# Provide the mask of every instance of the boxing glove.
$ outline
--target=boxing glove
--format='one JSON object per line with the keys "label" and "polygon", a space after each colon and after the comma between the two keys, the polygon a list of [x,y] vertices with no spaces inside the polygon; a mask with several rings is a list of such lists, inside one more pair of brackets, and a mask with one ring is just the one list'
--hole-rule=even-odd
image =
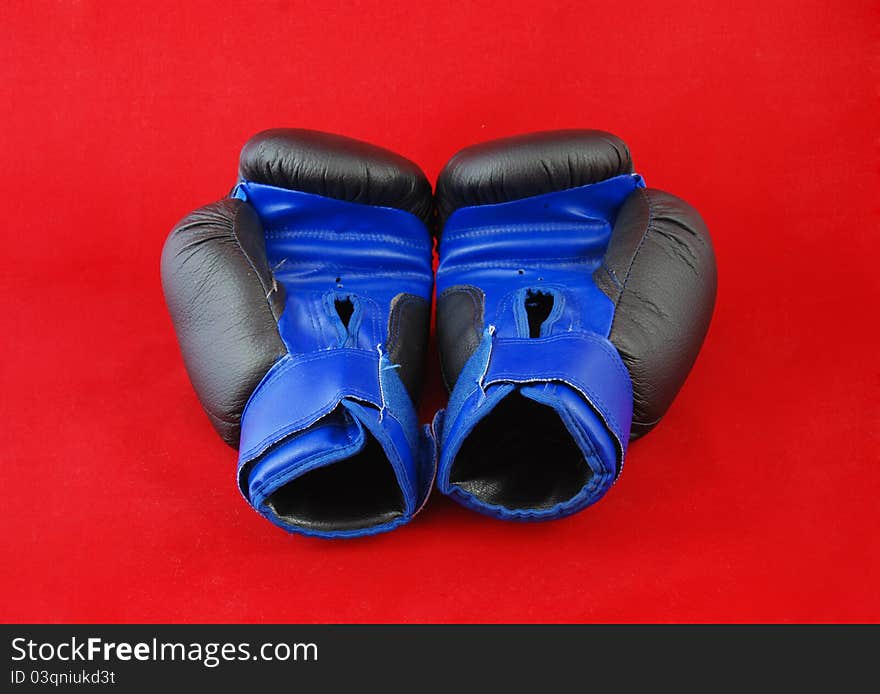
{"label": "boxing glove", "polygon": [[536,520],[567,516],[601,499],[621,472],[628,442],[653,428],[669,407],[694,362],[709,325],[716,292],[716,270],[710,238],[700,215],[687,203],[667,193],[647,188],[633,169],[629,150],[619,138],[600,131],[559,131],[520,136],[468,147],[454,156],[439,175],[436,196],[442,226],[437,277],[437,333],[444,380],[451,391],[448,407],[434,419],[441,446],[437,488],[470,508],[505,519]]}
{"label": "boxing glove", "polygon": [[434,479],[435,447],[428,430],[419,426],[414,405],[422,379],[433,286],[431,235],[426,225],[434,211],[431,186],[417,166],[396,154],[362,142],[308,130],[273,130],[254,136],[241,151],[238,183],[229,197],[197,210],[178,223],[165,243],[161,264],[163,288],[190,379],[211,423],[226,442],[239,448],[237,479],[241,494],[260,513],[283,529],[316,536],[349,537],[387,531],[409,520],[423,504]]}

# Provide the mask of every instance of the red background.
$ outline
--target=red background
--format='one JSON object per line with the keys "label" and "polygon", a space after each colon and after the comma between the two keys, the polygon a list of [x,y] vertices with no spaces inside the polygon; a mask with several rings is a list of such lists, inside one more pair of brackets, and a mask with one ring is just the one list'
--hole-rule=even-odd
{"label": "red background", "polygon": [[[0,297],[2,470],[0,554],[0,619],[7,621],[808,621],[880,619],[877,305],[879,5],[874,2],[620,2],[612,4],[509,2],[457,6],[387,1],[317,7],[322,3],[198,3],[6,2],[0,9],[0,189],[4,190]],[[157,261],[166,232],[186,211],[224,195],[234,181],[238,149],[256,130],[294,125],[338,132],[390,147],[420,163],[432,179],[455,150],[480,140],[538,129],[597,126],[625,138],[649,184],[680,194],[701,210],[713,234],[721,274],[716,312],[702,355],[663,424],[630,450],[626,473],[604,501],[573,518],[546,524],[507,524],[475,515],[436,495],[415,522],[391,534],[359,541],[329,542],[286,535],[250,511],[234,485],[235,453],[216,438],[187,380],[160,290]],[[425,420],[443,399],[432,356],[432,387],[421,410]]]}

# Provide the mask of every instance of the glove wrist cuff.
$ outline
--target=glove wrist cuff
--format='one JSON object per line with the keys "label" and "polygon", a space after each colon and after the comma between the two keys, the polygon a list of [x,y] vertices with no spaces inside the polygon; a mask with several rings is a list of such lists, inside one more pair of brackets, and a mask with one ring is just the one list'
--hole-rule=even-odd
{"label": "glove wrist cuff", "polygon": [[426,431],[419,427],[414,409],[393,365],[383,353],[356,349],[336,349],[296,356],[287,355],[272,368],[254,392],[243,412],[237,482],[243,495],[256,510],[281,527],[306,534],[333,537],[365,535],[385,531],[409,520],[422,505],[432,478],[433,446]]}
{"label": "glove wrist cuff", "polygon": [[627,444],[632,412],[632,384],[616,350],[604,337],[590,333],[568,333],[541,338],[496,338],[487,330],[480,346],[465,366],[455,386],[442,425],[442,450],[438,474],[438,487],[471,508],[501,518],[536,520],[567,516],[595,502],[605,494],[619,474]]}

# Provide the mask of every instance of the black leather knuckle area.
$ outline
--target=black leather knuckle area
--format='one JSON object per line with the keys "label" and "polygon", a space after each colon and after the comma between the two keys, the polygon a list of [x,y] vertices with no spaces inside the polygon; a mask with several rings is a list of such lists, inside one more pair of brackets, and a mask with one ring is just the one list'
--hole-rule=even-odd
{"label": "black leather knuckle area", "polygon": [[268,370],[287,351],[278,333],[276,322],[284,306],[283,288],[275,283],[266,259],[262,227],[256,214],[248,204],[236,199],[226,199],[196,210],[178,223],[167,238],[161,257],[161,271],[163,290],[187,370],[196,392],[214,427],[225,441],[234,447],[238,445],[241,413],[251,393]]}
{"label": "black leather knuckle area", "polygon": [[468,285],[455,285],[437,296],[437,336],[442,374],[447,390],[452,390],[464,365],[473,354],[479,345],[481,338],[484,319],[484,294],[479,288]]}
{"label": "black leather knuckle area", "polygon": [[651,430],[666,412],[685,380],[703,343],[713,312],[717,288],[717,273],[714,252],[706,225],[696,210],[683,200],[659,190],[643,189],[632,194],[621,209],[602,266],[593,274],[597,284],[617,305],[609,338],[619,351],[632,379],[634,399],[634,412],[631,438],[637,438]]}
{"label": "black leather knuckle area", "polygon": [[411,294],[401,293],[392,300],[389,316],[388,335],[386,346],[390,361],[399,366],[398,373],[413,402],[418,401],[423,383],[425,361],[430,331],[431,303],[424,298]]}
{"label": "black leather knuckle area", "polygon": [[534,133],[499,139],[475,145],[459,151],[446,165],[438,178],[436,198],[441,220],[445,219],[460,207],[500,203],[589,184],[633,171],[633,166],[629,149],[621,139],[609,133],[597,130],[560,130]]}
{"label": "black leather knuckle area", "polygon": [[239,162],[239,178],[253,182],[293,189],[346,201],[395,208],[414,214],[427,224],[431,222],[433,214],[433,202],[431,184],[418,166],[400,155],[372,144],[338,135],[303,129],[273,129],[256,134],[243,147]]}

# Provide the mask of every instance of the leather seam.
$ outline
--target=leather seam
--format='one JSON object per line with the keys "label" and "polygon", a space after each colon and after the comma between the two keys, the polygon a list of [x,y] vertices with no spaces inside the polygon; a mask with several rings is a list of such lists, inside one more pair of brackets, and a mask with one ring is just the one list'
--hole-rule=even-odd
{"label": "leather seam", "polygon": [[483,226],[473,229],[458,229],[454,231],[448,232],[448,236],[444,239],[446,244],[461,239],[468,239],[487,236],[495,236],[499,234],[516,233],[532,233],[546,231],[568,231],[575,227],[580,228],[593,222],[597,227],[600,223],[598,219],[588,221],[578,221],[578,223],[567,222],[549,223],[531,223],[509,224],[490,226]]}
{"label": "leather seam", "polygon": [[241,422],[241,415],[237,416],[233,415],[234,419],[229,419],[223,416],[218,415],[212,412],[206,406],[205,408],[206,414],[212,419],[217,421],[223,424],[234,426],[240,426]]}
{"label": "leather seam", "polygon": [[514,270],[523,267],[540,267],[549,263],[560,265],[586,265],[593,264],[596,260],[589,258],[579,258],[575,256],[563,256],[559,257],[535,258],[507,258],[503,261],[487,261],[473,262],[462,265],[455,265],[451,270],[448,266],[437,272],[443,274],[453,271],[460,271],[478,268],[494,268]]}
{"label": "leather seam", "polygon": [[266,232],[265,237],[271,239],[280,239],[296,237],[335,241],[344,240],[369,241],[382,242],[398,246],[425,250],[429,244],[418,241],[409,241],[388,235],[367,233],[330,231],[315,229],[298,229],[280,230]]}
{"label": "leather seam", "polygon": [[645,227],[645,230],[631,259],[622,283],[620,285],[620,291],[615,302],[615,310],[616,310],[625,293],[627,284],[632,272],[634,266],[644,246],[646,240],[653,226],[655,220],[654,215],[654,209],[646,189],[640,187],[639,192],[643,197],[648,210],[648,220]]}
{"label": "leather seam", "polygon": [[[241,211],[246,203],[242,202],[237,207],[232,220],[231,236],[242,255],[244,256],[255,275],[265,298],[271,289],[265,285],[260,276],[260,274],[252,259],[244,249],[236,232],[237,225]],[[275,313],[267,297],[266,304],[276,323],[279,317],[275,315]],[[274,278],[270,267],[269,274]]]}
{"label": "leather seam", "polygon": [[619,291],[623,289],[623,286],[614,271],[610,266],[606,264],[604,256],[599,269],[603,270],[608,277],[612,282],[618,289]]}

